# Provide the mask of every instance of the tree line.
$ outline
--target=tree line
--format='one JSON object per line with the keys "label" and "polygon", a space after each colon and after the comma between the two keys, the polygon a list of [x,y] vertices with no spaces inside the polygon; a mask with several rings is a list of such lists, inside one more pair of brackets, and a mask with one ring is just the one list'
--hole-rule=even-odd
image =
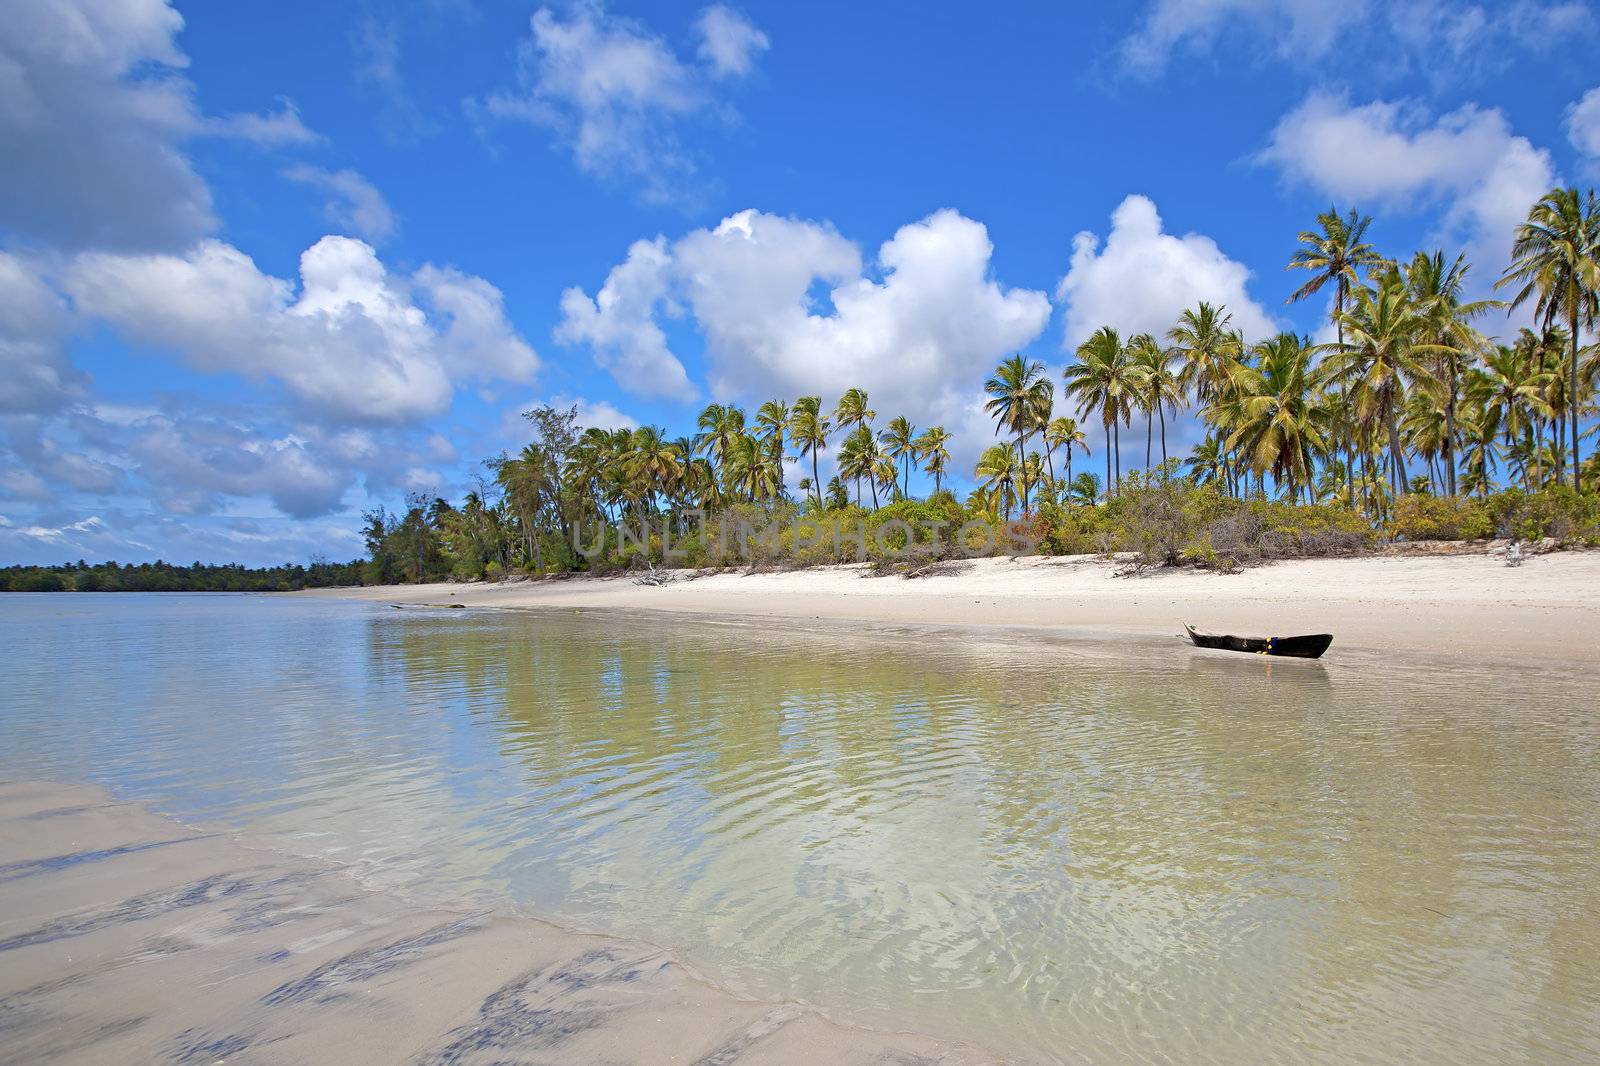
{"label": "tree line", "polygon": [[[1510,267],[1495,282],[1504,299],[1467,299],[1470,263],[1434,249],[1389,259],[1368,240],[1371,217],[1330,207],[1302,234],[1286,268],[1308,276],[1287,302],[1327,298],[1331,341],[1289,333],[1248,341],[1225,306],[1204,302],[1183,311],[1165,332],[1125,336],[1105,325],[1079,344],[1060,381],[1067,410],[1057,410],[1055,385],[1041,362],[1016,355],[1002,361],[983,385],[998,440],[978,457],[962,512],[1003,521],[1036,517],[1046,509],[1104,507],[1127,490],[1132,472],[1122,470],[1122,430],[1145,435],[1138,487],[1179,478],[1232,499],[1344,508],[1379,529],[1406,497],[1486,499],[1495,490],[1592,492],[1600,477],[1600,457],[1583,455],[1600,367],[1593,336],[1600,297],[1600,211],[1593,190],[1554,189],[1533,206],[1514,234]],[[542,573],[585,567],[572,549],[573,536],[635,520],[789,503],[816,515],[855,507],[872,512],[911,499],[914,472],[932,479],[931,500],[948,496],[952,435],[944,425],[919,428],[903,414],[881,423],[866,391],[851,387],[830,408],[820,396],[767,400],[751,413],[737,404],[712,403],[699,413],[695,433],[673,438],[662,428],[608,429],[578,426],[575,411],[541,407],[527,413],[533,439],[520,453],[491,459],[479,486],[458,508],[441,499],[413,498],[401,516],[378,510],[366,515],[369,551],[383,580],[496,576],[524,569]],[[1207,435],[1183,456],[1168,454],[1168,426],[1187,411],[1198,415]],[[1503,339],[1488,331],[1488,322],[1528,304],[1533,325]],[[1104,479],[1080,466],[1096,447],[1104,452]],[[799,497],[791,501],[784,472],[797,463]],[[818,455],[834,452],[835,473],[823,479]]]}
{"label": "tree line", "polygon": [[119,564],[114,561],[92,564],[80,559],[74,563],[50,566],[13,566],[0,568],[0,592],[279,592],[321,587],[357,586],[366,583],[371,571],[366,559],[340,563],[317,561],[308,565],[288,564],[272,567],[251,568],[236,564],[213,565],[196,562],[186,567],[159,560],[153,563]]}

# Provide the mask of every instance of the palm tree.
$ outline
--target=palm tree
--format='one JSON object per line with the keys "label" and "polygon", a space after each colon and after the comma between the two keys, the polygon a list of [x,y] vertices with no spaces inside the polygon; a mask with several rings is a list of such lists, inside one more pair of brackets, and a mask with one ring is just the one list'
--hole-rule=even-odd
{"label": "palm tree", "polygon": [[1383,426],[1389,441],[1391,482],[1397,495],[1405,493],[1407,484],[1404,449],[1399,432],[1399,418],[1405,404],[1407,380],[1430,386],[1438,383],[1426,367],[1423,357],[1439,354],[1440,345],[1417,341],[1426,333],[1428,323],[1418,311],[1396,270],[1390,272],[1374,289],[1361,288],[1351,309],[1340,316],[1346,340],[1331,369],[1341,382],[1348,381],[1354,385],[1356,415],[1363,423]]}
{"label": "palm tree", "polygon": [[[1583,197],[1575,187],[1552,189],[1530,210],[1526,221],[1517,227],[1511,262],[1496,287],[1520,285],[1510,304],[1515,309],[1537,292],[1536,317],[1547,327],[1562,320],[1569,336],[1568,395],[1578,398],[1580,328],[1593,325],[1600,310],[1600,203],[1592,189]],[[1580,488],[1578,402],[1568,404],[1572,447],[1572,484],[1575,491]]]}
{"label": "palm tree", "polygon": [[849,505],[848,489],[840,476],[836,474],[829,480],[825,497],[829,505],[841,509]]}
{"label": "palm tree", "polygon": [[[1075,447],[1081,448],[1086,455],[1090,452],[1085,435],[1075,419],[1065,416],[1060,416],[1051,420],[1045,429],[1046,455],[1051,456],[1056,448],[1063,447],[1065,452],[1064,482],[1070,485],[1072,478],[1072,456]],[[1054,479],[1052,465],[1052,480]]]}
{"label": "palm tree", "polygon": [[950,456],[948,446],[953,436],[942,426],[932,426],[917,439],[915,446],[920,459],[925,463],[927,469],[935,478],[935,492],[942,490],[942,475],[948,467]]}
{"label": "palm tree", "polygon": [[1481,368],[1473,375],[1468,395],[1488,417],[1484,419],[1503,431],[1504,443],[1508,451],[1524,433],[1531,435],[1537,422],[1554,415],[1545,397],[1551,373],[1543,368],[1537,353],[1541,338],[1525,329],[1517,346],[1498,346],[1484,358]]}
{"label": "palm tree", "polygon": [[779,474],[779,496],[786,495],[782,482],[781,469],[783,461],[793,461],[786,453],[786,435],[792,412],[785,400],[768,400],[758,410],[756,421],[757,437],[765,444],[770,459],[777,467]]}
{"label": "palm tree", "polygon": [[1167,463],[1167,452],[1165,440],[1165,411],[1170,408],[1175,416],[1181,403],[1184,389],[1171,367],[1175,357],[1174,352],[1162,348],[1151,334],[1136,335],[1129,343],[1129,351],[1139,375],[1139,405],[1147,414],[1146,470],[1151,465],[1151,430],[1155,419],[1160,419],[1160,443],[1164,471]]}
{"label": "palm tree", "polygon": [[719,473],[724,472],[733,440],[745,432],[745,413],[739,406],[711,403],[698,416],[697,425],[701,432],[699,439],[701,448],[712,457]]}
{"label": "palm tree", "polygon": [[878,502],[876,477],[878,460],[880,456],[876,439],[867,425],[857,424],[854,431],[847,436],[840,450],[838,464],[840,475],[855,481],[858,506],[862,504],[861,481],[867,479],[872,490],[875,509],[879,506]]}
{"label": "palm tree", "polygon": [[859,388],[850,388],[841,397],[834,413],[834,420],[841,431],[848,430],[854,427],[868,425],[876,418],[876,412],[870,408],[867,392]]}
{"label": "palm tree", "polygon": [[644,426],[632,431],[631,453],[627,465],[629,474],[639,481],[654,511],[658,492],[672,493],[682,475],[684,458],[667,441],[664,430],[654,427]]}
{"label": "palm tree", "polygon": [[1459,485],[1460,491],[1481,496],[1487,495],[1493,486],[1493,476],[1496,464],[1496,442],[1499,431],[1496,414],[1483,403],[1481,398],[1484,391],[1478,384],[1479,372],[1469,371],[1464,384],[1464,398],[1460,413],[1460,425],[1465,441],[1462,465],[1463,469]]}
{"label": "palm tree", "polygon": [[1041,455],[1036,451],[1027,454],[1022,463],[1023,478],[1025,482],[1030,482],[1035,485],[1042,485],[1047,475]]}
{"label": "palm tree", "polygon": [[528,444],[516,458],[502,458],[495,465],[495,476],[517,518],[526,549],[525,561],[531,555],[537,572],[543,573],[542,550],[539,540],[539,517],[548,500],[554,484],[551,474],[551,462],[547,452],[537,444]]}
{"label": "palm tree", "polygon": [[[1562,367],[1567,358],[1568,338],[1566,331],[1558,326],[1546,326],[1537,331],[1526,329],[1520,330],[1514,345],[1525,374],[1538,386],[1540,403],[1530,406],[1529,433],[1542,439],[1547,427],[1552,430],[1553,442],[1548,454],[1557,457],[1564,456],[1569,381]],[[1541,448],[1530,452],[1534,458],[1538,479],[1542,484],[1545,450]],[[1565,463],[1558,460],[1552,469],[1559,484]]]}
{"label": "palm tree", "polygon": [[783,442],[792,410],[784,400],[767,400],[758,410],[755,422],[758,439],[765,440],[774,439]]}
{"label": "palm tree", "polygon": [[1286,299],[1288,303],[1297,302],[1318,293],[1331,280],[1335,285],[1335,299],[1332,317],[1339,332],[1338,344],[1343,347],[1342,318],[1351,289],[1361,283],[1357,272],[1382,262],[1382,258],[1363,238],[1373,219],[1353,209],[1342,217],[1335,206],[1319,214],[1317,220],[1320,230],[1303,231],[1296,237],[1301,246],[1285,268],[1313,271],[1313,276]]}
{"label": "palm tree", "polygon": [[809,454],[812,460],[813,471],[812,482],[817,494],[818,509],[823,510],[822,487],[818,470],[818,453],[826,447],[830,421],[820,413],[820,396],[803,396],[797,400],[790,416],[789,434],[800,450],[802,456]]}
{"label": "palm tree", "polygon": [[[1025,454],[1026,438],[1047,422],[1053,389],[1041,362],[1025,360],[1022,355],[1014,355],[1000,363],[985,384],[985,392],[991,397],[984,409],[997,419],[997,432],[1008,430],[1016,434],[1018,456]],[[1022,472],[1022,510],[1027,514],[1029,486],[1026,468]]]}
{"label": "palm tree", "polygon": [[1238,335],[1228,327],[1232,318],[1225,308],[1202,301],[1195,308],[1182,311],[1177,324],[1168,332],[1167,338],[1174,344],[1173,352],[1184,363],[1178,377],[1182,386],[1195,389],[1197,400],[1204,404],[1214,397],[1230,377],[1233,365],[1242,354],[1242,344]]}
{"label": "palm tree", "polygon": [[1436,459],[1442,465],[1446,449],[1447,427],[1446,408],[1437,397],[1423,390],[1414,390],[1407,400],[1401,419],[1401,435],[1410,451],[1426,464],[1428,469],[1427,482],[1433,494],[1453,494],[1452,482],[1443,471],[1436,470]]}
{"label": "palm tree", "polygon": [[1188,469],[1188,476],[1198,485],[1216,485],[1225,483],[1227,476],[1227,465],[1226,456],[1221,443],[1215,434],[1208,434],[1192,450],[1188,458],[1184,462]]}
{"label": "palm tree", "polygon": [[774,498],[782,493],[781,459],[762,441],[752,436],[742,434],[733,439],[724,473],[724,477],[730,488],[744,494],[750,501],[755,502]]}
{"label": "palm tree", "polygon": [[917,457],[916,430],[905,416],[898,416],[890,422],[888,427],[881,435],[881,441],[889,458],[902,461],[904,466],[904,485],[903,490],[897,483],[895,487],[897,493],[903,498],[909,498],[909,478],[911,465]]}
{"label": "palm tree", "polygon": [[1442,460],[1444,468],[1444,491],[1452,496],[1456,493],[1456,463],[1457,411],[1463,373],[1487,342],[1470,324],[1472,320],[1503,305],[1498,301],[1463,302],[1461,298],[1469,266],[1460,254],[1447,267],[1442,250],[1430,255],[1418,251],[1405,272],[1406,283],[1413,301],[1426,322],[1425,335],[1440,350],[1436,374],[1444,389],[1442,440]]}
{"label": "palm tree", "polygon": [[1183,311],[1174,327],[1168,331],[1167,337],[1173,344],[1173,351],[1183,364],[1179,374],[1179,385],[1186,390],[1192,389],[1197,402],[1203,407],[1219,401],[1228,389],[1239,361],[1244,355],[1244,342],[1239,332],[1230,328],[1231,316],[1224,307],[1202,301],[1194,308]]}
{"label": "palm tree", "polygon": [[1281,333],[1274,339],[1256,345],[1257,365],[1241,367],[1236,384],[1237,421],[1226,446],[1230,451],[1242,450],[1259,476],[1269,471],[1292,500],[1303,487],[1309,496],[1313,481],[1316,455],[1325,448],[1324,416],[1317,406],[1313,376],[1314,348],[1292,333]]}
{"label": "palm tree", "polygon": [[1082,506],[1094,506],[1100,495],[1100,486],[1099,481],[1094,474],[1084,471],[1071,480],[1067,488],[1066,498],[1068,502]]}
{"label": "palm tree", "polygon": [[1331,280],[1334,284],[1334,305],[1331,317],[1336,327],[1338,349],[1343,350],[1344,339],[1342,318],[1352,289],[1360,284],[1359,271],[1370,270],[1382,262],[1382,258],[1364,238],[1372,220],[1353,209],[1341,217],[1336,207],[1330,206],[1329,210],[1316,216],[1320,230],[1302,231],[1297,237],[1300,247],[1285,268],[1312,271],[1312,277],[1289,297],[1286,302],[1297,302],[1320,292]]}
{"label": "palm tree", "polygon": [[874,489],[874,505],[878,506],[876,490],[880,485],[892,498],[898,491],[899,470],[896,461],[880,449],[872,464],[872,477]]}
{"label": "palm tree", "polygon": [[686,462],[681,484],[682,494],[687,501],[704,510],[716,510],[724,505],[726,498],[714,467],[709,460],[703,457],[693,457]]}
{"label": "palm tree", "polygon": [[973,488],[964,502],[964,508],[967,513],[986,517],[992,522],[997,522],[999,518],[998,505],[998,493],[979,486]]}
{"label": "palm tree", "polygon": [[[1120,482],[1120,425],[1128,423],[1138,390],[1139,376],[1129,359],[1116,330],[1110,327],[1101,327],[1077,349],[1078,362],[1067,367],[1063,372],[1067,395],[1076,397],[1079,402],[1078,416],[1085,417],[1090,411],[1098,411],[1106,434],[1107,458],[1107,493],[1114,495]],[[1113,477],[1113,459],[1117,469]]]}
{"label": "palm tree", "polygon": [[1014,488],[1022,473],[1022,466],[1016,446],[1007,441],[990,446],[980,457],[975,470],[975,475],[981,487],[993,494],[999,508],[1003,508],[1005,518],[1009,521],[1011,510],[1015,497]]}

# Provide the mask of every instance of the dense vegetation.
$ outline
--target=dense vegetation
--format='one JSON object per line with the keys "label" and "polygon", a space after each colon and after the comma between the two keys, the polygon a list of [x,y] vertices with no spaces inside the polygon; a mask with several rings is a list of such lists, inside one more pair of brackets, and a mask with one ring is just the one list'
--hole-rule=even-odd
{"label": "dense vegetation", "polygon": [[[1600,360],[1592,340],[1600,291],[1600,212],[1594,193],[1557,188],[1535,205],[1515,234],[1512,265],[1498,283],[1510,300],[1465,300],[1469,263],[1436,250],[1390,260],[1366,241],[1370,218],[1329,209],[1287,265],[1310,276],[1289,300],[1329,297],[1334,340],[1323,344],[1289,333],[1247,344],[1225,308],[1203,302],[1183,312],[1162,338],[1101,328],[1080,345],[1062,377],[1071,412],[1057,412],[1043,365],[1018,356],[1002,361],[984,387],[1000,441],[982,453],[964,502],[945,491],[951,435],[942,425],[920,430],[902,415],[879,427],[867,393],[850,388],[829,411],[819,396],[767,401],[752,416],[736,405],[711,404],[700,413],[696,435],[670,440],[662,429],[609,430],[577,427],[574,412],[545,407],[529,413],[534,440],[518,454],[489,461],[494,476],[458,506],[415,498],[404,515],[367,515],[373,576],[386,582],[610,569],[648,561],[689,566],[806,565],[884,553],[874,534],[894,519],[951,526],[981,518],[1003,532],[993,550],[1136,551],[1149,560],[1224,566],[1266,557],[1351,550],[1389,539],[1548,537],[1585,545],[1600,542],[1600,456],[1582,457],[1582,418],[1593,413]],[[1166,423],[1185,409],[1196,411],[1209,433],[1186,457],[1168,457]],[[1504,342],[1480,328],[1493,314],[1531,303],[1535,323]],[[1142,470],[1123,473],[1120,434],[1141,420],[1146,435]],[[730,536],[724,522],[701,529],[700,512],[736,518],[747,527],[791,527],[770,537]],[[1105,479],[1073,468],[1094,446],[1104,449]],[[919,468],[931,476],[935,490],[925,501],[911,498],[911,474]],[[800,463],[800,500],[785,492],[784,464]],[[823,485],[817,453],[832,446],[838,473]],[[629,539],[623,530],[647,526],[654,532]]]}
{"label": "dense vegetation", "polygon": [[190,566],[177,566],[164,562],[122,565],[112,562],[91,565],[81,560],[76,563],[45,567],[12,566],[0,570],[0,591],[27,592],[69,591],[92,592],[150,592],[154,591],[257,592],[295,591],[303,588],[362,585],[368,564],[360,560],[344,563],[313,562],[310,566],[291,564],[267,568],[248,568],[237,565],[208,565],[197,562]]}

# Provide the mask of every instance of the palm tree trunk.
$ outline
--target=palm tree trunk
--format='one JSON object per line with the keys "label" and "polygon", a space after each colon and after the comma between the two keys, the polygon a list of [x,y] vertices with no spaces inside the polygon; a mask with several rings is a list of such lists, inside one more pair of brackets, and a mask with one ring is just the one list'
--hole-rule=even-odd
{"label": "palm tree trunk", "polygon": [[1151,460],[1154,424],[1153,412],[1147,409],[1147,431],[1146,454],[1146,464],[1145,469],[1147,477]]}
{"label": "palm tree trunk", "polygon": [[1578,356],[1579,350],[1579,336],[1578,307],[1574,301],[1569,306],[1569,332],[1570,344],[1567,404],[1569,413],[1572,457],[1572,486],[1575,492],[1580,491],[1579,432]]}
{"label": "palm tree trunk", "polygon": [[818,511],[823,510],[822,490],[820,482],[820,476],[818,470],[817,448],[814,445],[811,450],[813,462],[813,484],[817,497]]}
{"label": "palm tree trunk", "polygon": [[1444,446],[1445,486],[1448,495],[1454,497],[1457,493],[1456,463],[1455,456],[1456,424],[1456,407],[1458,386],[1456,361],[1453,354],[1446,356],[1448,372],[1446,408],[1446,434]]}
{"label": "palm tree trunk", "polygon": [[1106,462],[1107,466],[1106,481],[1106,494],[1108,501],[1112,493],[1113,482],[1112,463],[1112,449],[1111,423],[1108,419],[1104,424],[1106,440]]}
{"label": "palm tree trunk", "polygon": [[1165,440],[1165,432],[1164,409],[1158,404],[1157,409],[1160,422],[1160,436],[1161,452],[1163,460],[1163,481],[1167,476],[1167,470],[1168,458]]}
{"label": "palm tree trunk", "polygon": [[1393,465],[1392,471],[1397,497],[1407,492],[1406,473],[1402,445],[1398,428],[1398,415],[1391,404],[1388,421],[1391,457]]}
{"label": "palm tree trunk", "polygon": [[880,508],[879,498],[877,490],[877,483],[876,474],[875,472],[868,475],[868,479],[869,485],[872,491],[872,497],[874,501],[874,511]]}
{"label": "palm tree trunk", "polygon": [[1022,479],[1022,512],[1025,516],[1028,512],[1029,482],[1025,454],[1025,437],[1020,427],[1018,433],[1018,461],[1021,465]]}
{"label": "palm tree trunk", "polygon": [[1559,416],[1552,421],[1554,437],[1554,455],[1559,465],[1565,465],[1561,457],[1565,454],[1566,439],[1565,419]]}
{"label": "palm tree trunk", "polygon": [[[1542,454],[1541,442],[1543,437],[1542,420],[1535,418],[1530,429],[1529,443],[1534,457],[1534,481],[1529,485],[1530,491],[1536,491],[1543,486]],[[1558,471],[1557,480],[1560,480]]]}
{"label": "palm tree trunk", "polygon": [[1363,479],[1363,496],[1370,496],[1371,486],[1373,482],[1373,477],[1370,446],[1368,441],[1361,441],[1361,454],[1360,454]]}
{"label": "palm tree trunk", "polygon": [[1118,494],[1120,494],[1120,422],[1114,423],[1115,441],[1115,449],[1117,453],[1115,457],[1116,469],[1116,485]]}
{"label": "palm tree trunk", "polygon": [[[1345,439],[1345,443],[1347,494],[1346,508],[1355,508],[1354,472],[1355,458],[1355,442],[1353,433]],[[1343,353],[1343,305],[1346,293],[1346,280],[1342,273],[1336,282],[1336,321],[1337,341],[1341,356]],[[1346,410],[1348,403],[1348,385],[1341,377],[1340,386],[1340,411]]]}

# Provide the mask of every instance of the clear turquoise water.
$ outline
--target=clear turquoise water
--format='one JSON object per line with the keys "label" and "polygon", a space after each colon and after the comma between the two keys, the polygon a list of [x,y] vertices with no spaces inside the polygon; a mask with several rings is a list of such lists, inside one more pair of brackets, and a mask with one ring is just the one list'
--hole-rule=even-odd
{"label": "clear turquoise water", "polygon": [[802,999],[854,1020],[965,1038],[1025,1060],[1590,1062],[1600,1058],[1600,714],[1585,675],[1333,658],[1324,664],[1267,662],[1159,644],[1069,644],[1034,635],[828,632],[592,614],[398,610],[379,605],[274,597],[0,595],[0,777],[93,781],[189,821],[235,828],[290,850],[348,861],[369,882],[431,900],[520,911],[663,943],[741,993]]}

